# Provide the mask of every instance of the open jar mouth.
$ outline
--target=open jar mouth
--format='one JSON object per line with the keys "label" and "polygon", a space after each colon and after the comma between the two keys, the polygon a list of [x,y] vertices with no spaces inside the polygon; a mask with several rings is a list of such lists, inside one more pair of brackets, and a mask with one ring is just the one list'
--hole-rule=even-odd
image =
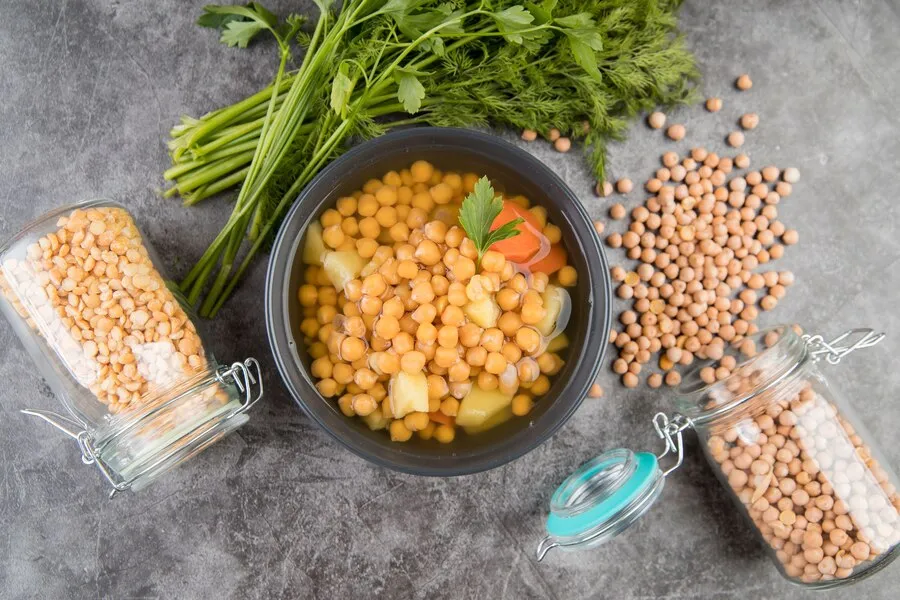
{"label": "open jar mouth", "polygon": [[676,389],[676,405],[679,412],[698,424],[708,423],[727,413],[734,411],[750,400],[790,378],[809,358],[806,343],[790,326],[780,325],[747,336],[726,346],[721,357],[705,359],[697,362],[684,372],[681,383]]}

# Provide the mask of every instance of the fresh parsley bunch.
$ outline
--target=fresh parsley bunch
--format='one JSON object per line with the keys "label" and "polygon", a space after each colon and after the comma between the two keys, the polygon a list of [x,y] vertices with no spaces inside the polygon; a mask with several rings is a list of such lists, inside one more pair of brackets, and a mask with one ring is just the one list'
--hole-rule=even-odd
{"label": "fresh parsley bunch", "polygon": [[[173,164],[164,177],[175,182],[168,195],[180,194],[188,205],[238,185],[238,199],[226,225],[182,283],[191,303],[206,293],[200,314],[214,316],[258,252],[267,243],[288,207],[319,170],[344,150],[349,139],[375,137],[395,127],[419,123],[437,126],[501,126],[547,132],[553,127],[584,143],[587,157],[597,178],[604,178],[606,143],[624,136],[629,120],[642,110],[693,100],[692,83],[697,77],[694,61],[676,31],[677,0],[544,0],[538,3],[519,0],[346,0],[336,13],[330,0],[315,0],[320,12],[313,31],[300,31],[304,20],[295,14],[281,21],[260,5],[206,7],[199,24],[220,29],[223,43],[245,47],[256,34],[267,32],[275,37],[282,57],[272,85],[245,100],[195,119],[186,117],[172,131],[169,143]],[[294,46],[306,49],[298,69],[287,70]]]}

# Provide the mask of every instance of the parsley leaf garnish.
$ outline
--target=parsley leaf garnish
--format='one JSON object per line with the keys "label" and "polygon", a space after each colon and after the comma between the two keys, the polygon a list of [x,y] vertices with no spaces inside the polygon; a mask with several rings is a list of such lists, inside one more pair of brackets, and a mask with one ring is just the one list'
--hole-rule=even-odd
{"label": "parsley leaf garnish", "polygon": [[519,234],[518,225],[525,221],[521,218],[514,219],[491,232],[492,224],[503,208],[503,200],[495,192],[487,177],[483,177],[474,185],[474,191],[466,196],[462,204],[459,214],[459,220],[468,237],[474,242],[480,260],[483,255],[494,243],[511,238]]}

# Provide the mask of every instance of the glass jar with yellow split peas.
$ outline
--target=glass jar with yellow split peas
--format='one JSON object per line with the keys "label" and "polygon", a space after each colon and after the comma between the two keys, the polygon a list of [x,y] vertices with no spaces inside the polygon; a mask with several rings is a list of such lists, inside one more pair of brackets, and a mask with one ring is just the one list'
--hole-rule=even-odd
{"label": "glass jar with yellow split peas", "polygon": [[[590,461],[568,478],[554,495],[547,523],[548,535],[539,547],[539,558],[554,546],[569,549],[605,542],[631,524],[651,506],[661,492],[665,479],[682,461],[682,432],[689,427],[697,432],[707,459],[740,513],[753,526],[780,572],[789,580],[805,587],[828,588],[851,583],[881,570],[897,556],[900,539],[900,498],[897,479],[871,435],[862,427],[848,401],[832,386],[821,367],[823,361],[834,366],[851,351],[874,345],[884,337],[869,330],[852,330],[830,341],[816,335],[801,335],[789,326],[779,326],[735,342],[720,358],[708,360],[687,372],[675,399],[679,413],[671,420],[661,413],[654,418],[655,429],[667,446],[659,456],[616,449]],[[676,464],[662,471],[658,461],[671,453]]]}
{"label": "glass jar with yellow split peas", "polygon": [[176,286],[163,277],[160,260],[126,208],[114,202],[97,200],[61,208],[38,218],[0,249],[0,307],[39,370],[66,410],[64,415],[46,410],[22,410],[54,425],[77,441],[84,464],[96,464],[115,492],[140,489],[165,472],[193,456],[248,420],[246,412],[263,394],[258,363],[253,359],[220,367],[197,331],[196,322]]}
{"label": "glass jar with yellow split peas", "polygon": [[[577,271],[568,263],[560,229],[548,220],[546,210],[522,195],[502,195],[481,173],[441,170],[423,159],[366,181],[362,187],[341,198],[307,228],[301,250],[306,272],[295,293],[302,308],[301,341],[312,360],[309,370],[319,394],[335,402],[346,417],[362,419],[371,430],[381,430],[394,442],[406,442],[414,436],[442,444],[450,443],[459,435],[478,435],[513,418],[526,417],[551,387],[551,380],[564,366],[571,301],[567,289],[577,284]],[[468,202],[493,202],[495,208],[481,230],[466,219]],[[516,220],[515,235],[489,243],[488,233]]]}

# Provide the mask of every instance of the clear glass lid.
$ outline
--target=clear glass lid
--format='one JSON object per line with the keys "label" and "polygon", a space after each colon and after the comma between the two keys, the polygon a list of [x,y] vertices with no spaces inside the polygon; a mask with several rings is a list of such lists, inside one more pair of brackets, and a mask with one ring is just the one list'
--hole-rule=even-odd
{"label": "clear glass lid", "polygon": [[560,485],[552,496],[546,526],[547,535],[538,545],[537,558],[540,562],[551,548],[578,549],[602,544],[619,534],[640,518],[653,504],[660,495],[665,481],[656,456],[646,452],[635,453],[627,449],[615,449],[606,452],[583,464]]}

